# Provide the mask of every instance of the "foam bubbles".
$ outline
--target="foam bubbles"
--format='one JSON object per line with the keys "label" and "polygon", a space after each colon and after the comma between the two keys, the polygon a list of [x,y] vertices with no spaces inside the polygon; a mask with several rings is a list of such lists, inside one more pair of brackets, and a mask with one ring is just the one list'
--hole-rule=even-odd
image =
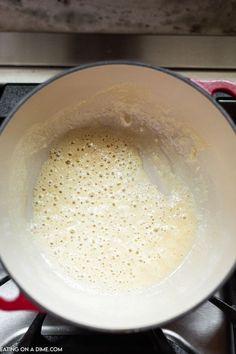
{"label": "foam bubbles", "polygon": [[[33,202],[34,216],[32,232],[43,246],[46,253],[50,254],[65,274],[69,275],[75,282],[89,284],[101,290],[116,291],[136,289],[151,285],[159,281],[177,267],[190,248],[196,224],[192,202],[191,193],[177,182],[174,196],[167,196],[150,180],[143,167],[143,163],[134,137],[106,130],[86,130],[70,132],[55,143],[50,152],[48,160],[44,164],[34,190],[34,198]],[[127,125],[130,117],[125,117]]]}

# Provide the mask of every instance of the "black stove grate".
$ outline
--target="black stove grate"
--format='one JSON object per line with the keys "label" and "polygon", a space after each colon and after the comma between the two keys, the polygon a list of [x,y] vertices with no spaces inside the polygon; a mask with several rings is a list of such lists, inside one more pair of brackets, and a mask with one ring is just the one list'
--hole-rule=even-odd
{"label": "black stove grate", "polygon": [[122,353],[133,354],[190,354],[197,354],[196,352],[190,350],[186,351],[177,344],[171,341],[167,340],[161,329],[155,329],[138,333],[130,333],[112,334],[86,330],[85,329],[78,335],[74,335],[41,336],[41,330],[45,315],[43,314],[38,314],[34,320],[26,333],[17,344],[18,351],[24,350],[25,347],[30,348],[43,347],[62,347],[64,353],[78,354],[76,353],[89,354],[95,353],[98,354],[118,354]]}

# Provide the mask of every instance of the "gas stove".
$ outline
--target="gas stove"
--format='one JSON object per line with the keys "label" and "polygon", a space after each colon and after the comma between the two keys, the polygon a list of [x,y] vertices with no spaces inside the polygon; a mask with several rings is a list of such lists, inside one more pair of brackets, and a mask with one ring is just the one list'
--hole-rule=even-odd
{"label": "gas stove", "polygon": [[[0,55],[0,124],[23,97],[39,84],[65,68],[74,65],[99,60],[118,59],[144,61],[174,69],[179,72],[189,77],[204,79],[228,79],[236,82],[236,63],[231,59],[235,56],[236,40],[232,37],[182,37],[128,35],[84,35],[10,34],[0,34],[0,43],[3,50]],[[130,353],[147,353],[212,354],[236,354],[236,319],[226,304],[233,305],[231,309],[236,308],[236,272],[211,300],[204,303],[195,310],[175,321],[163,327],[137,333],[109,334],[80,328],[57,319],[49,314],[38,314],[34,312],[23,311],[7,312],[0,311],[0,350],[5,353],[10,353],[14,350],[23,352],[28,348],[33,348],[37,351],[51,351],[67,353]],[[231,116],[236,124],[236,100],[223,92],[217,92],[215,98]],[[16,290],[16,286],[0,265],[0,296],[11,297]],[[218,50],[228,55],[214,56]],[[220,299],[224,301],[220,305],[224,312],[218,308]]]}

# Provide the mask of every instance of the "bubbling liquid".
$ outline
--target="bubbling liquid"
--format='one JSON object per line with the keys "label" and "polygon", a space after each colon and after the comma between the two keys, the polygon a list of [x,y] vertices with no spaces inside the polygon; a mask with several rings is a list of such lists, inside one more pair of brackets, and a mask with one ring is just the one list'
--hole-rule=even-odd
{"label": "bubbling liquid", "polygon": [[[192,194],[177,176],[173,175],[171,193],[164,193],[157,183],[152,180],[144,167],[140,142],[137,137],[106,129],[100,130],[82,129],[71,131],[57,140],[51,148],[48,159],[43,165],[34,189],[32,233],[37,242],[39,242],[44,252],[58,266],[63,274],[74,282],[104,291],[123,291],[139,289],[156,284],[178,267],[191,248],[196,228],[196,219]],[[150,144],[154,144],[158,154],[158,145],[150,138]]]}

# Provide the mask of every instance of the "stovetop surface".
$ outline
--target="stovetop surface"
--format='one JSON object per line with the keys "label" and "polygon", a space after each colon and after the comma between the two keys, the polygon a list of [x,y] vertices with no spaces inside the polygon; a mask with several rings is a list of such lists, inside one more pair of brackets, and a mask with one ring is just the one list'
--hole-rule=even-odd
{"label": "stovetop surface", "polygon": [[[157,329],[131,334],[102,334],[98,332],[85,330],[62,321],[55,318],[48,314],[44,320],[38,315],[35,324],[41,332],[42,336],[36,331],[36,336],[34,339],[34,344],[41,348],[50,347],[62,348],[64,353],[95,353],[110,354],[123,352],[124,353],[171,353],[168,348],[160,349],[160,334]],[[207,301],[195,310],[177,320],[166,325],[162,330],[174,350],[174,353],[184,354],[189,353],[202,354],[235,354],[233,341],[234,339],[232,331],[233,327],[220,310],[211,303]],[[8,346],[14,345],[20,341],[35,317],[36,313],[23,311],[13,312],[6,312],[0,311],[0,347],[2,350]],[[0,86],[0,124],[23,97],[31,91],[37,84],[7,84]],[[236,100],[226,94],[221,92],[216,94],[216,100],[227,110],[236,124]],[[0,267],[0,294],[10,296],[16,291],[16,287],[11,279],[10,281],[4,270]],[[236,274],[234,274],[234,282],[230,283],[220,291],[220,296],[225,298],[229,293],[229,287],[233,288],[235,301],[236,299]],[[28,342],[20,342],[22,346]],[[8,352],[11,353],[11,347]]]}

